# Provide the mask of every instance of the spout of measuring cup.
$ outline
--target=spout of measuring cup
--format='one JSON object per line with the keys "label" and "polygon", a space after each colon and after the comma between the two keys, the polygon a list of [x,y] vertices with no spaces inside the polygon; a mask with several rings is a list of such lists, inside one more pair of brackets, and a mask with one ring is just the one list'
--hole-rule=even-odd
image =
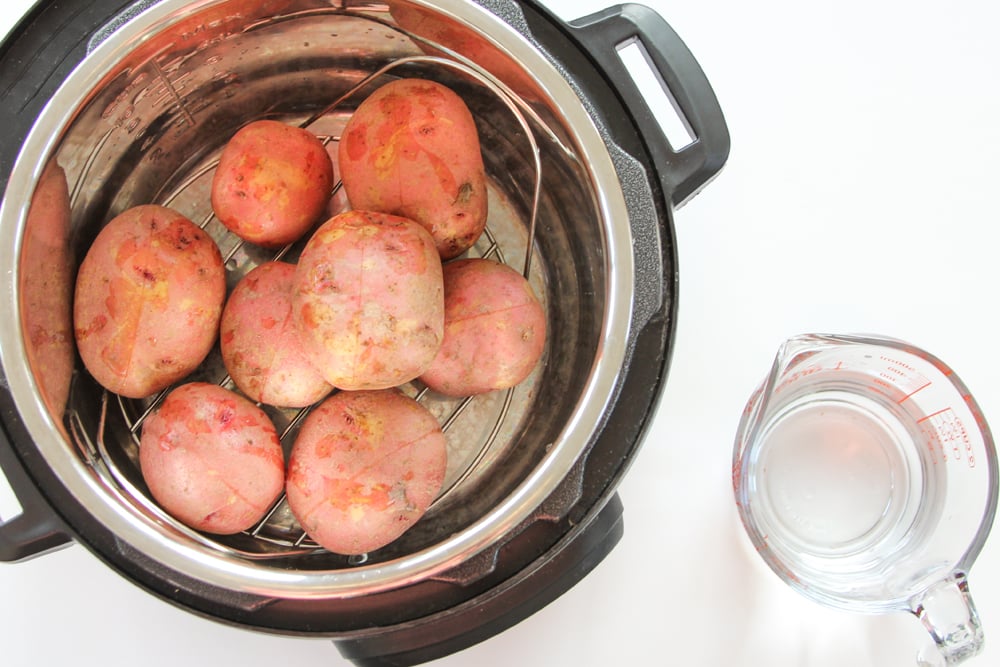
{"label": "spout of measuring cup", "polygon": [[921,652],[917,657],[918,666],[935,667],[945,665],[956,665],[978,654],[983,649],[984,635],[976,608],[970,595],[965,573],[956,573],[950,577],[935,584],[912,600],[910,610],[921,622],[931,635],[935,643],[935,647]]}
{"label": "spout of measuring cup", "polygon": [[745,407],[737,430],[736,445],[734,453],[734,475],[744,449],[753,441],[770,402],[781,389],[783,379],[817,350],[816,336],[809,334],[804,334],[785,340],[777,351],[768,374],[751,395]]}

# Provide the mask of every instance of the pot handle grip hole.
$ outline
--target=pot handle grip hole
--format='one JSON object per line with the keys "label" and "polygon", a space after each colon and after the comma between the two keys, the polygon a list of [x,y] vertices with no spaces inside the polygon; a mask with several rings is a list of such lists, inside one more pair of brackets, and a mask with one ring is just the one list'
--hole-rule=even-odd
{"label": "pot handle grip hole", "polygon": [[642,5],[624,4],[575,20],[570,24],[579,36],[581,44],[603,70],[635,118],[665,187],[670,193],[674,207],[680,207],[716,176],[727,160],[730,148],[730,137],[723,113],[713,90],[701,67],[681,39],[658,13]]}
{"label": "pot handle grip hole", "polygon": [[72,539],[62,522],[49,508],[13,451],[5,434],[0,429],[0,469],[7,481],[7,485],[0,477],[0,562],[17,562],[41,555],[70,544]]}

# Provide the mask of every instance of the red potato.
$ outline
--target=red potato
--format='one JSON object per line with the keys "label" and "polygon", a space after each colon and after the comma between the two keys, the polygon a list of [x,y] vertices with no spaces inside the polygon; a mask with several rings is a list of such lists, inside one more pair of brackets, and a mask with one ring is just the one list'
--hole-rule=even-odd
{"label": "red potato", "polygon": [[469,109],[458,95],[443,85],[420,79],[401,79],[382,86],[367,98],[350,117],[338,147],[338,159],[344,188],[352,208],[383,212],[410,218],[428,229],[443,260],[456,257],[474,244],[485,228],[488,210],[485,172],[477,130]]}
{"label": "red potato", "polygon": [[21,254],[19,287],[21,294],[22,324],[28,362],[39,385],[40,394],[54,416],[63,415],[68,398],[75,358],[72,312],[72,299],[74,280],[74,264],[69,242],[71,212],[68,185],[64,170],[53,161],[44,170],[28,211]]}
{"label": "red potato", "polygon": [[441,349],[430,367],[419,379],[432,389],[449,396],[467,396],[515,386],[524,380],[536,366],[544,350],[546,334],[546,319],[544,311],[527,280],[510,266],[490,260],[477,258],[453,261],[444,266],[445,310],[445,333]]}
{"label": "red potato", "polygon": [[155,500],[170,514],[192,528],[215,534],[231,534],[250,528],[260,521],[283,491],[285,469],[282,450],[274,425],[263,411],[244,397],[214,384],[196,382],[182,385],[170,392],[157,409],[143,423],[140,444],[140,465],[142,474]]}
{"label": "red potato", "polygon": [[330,197],[333,184],[333,163],[321,141],[309,131],[274,121],[262,120],[250,123],[237,132],[225,146],[213,178],[211,200],[215,214],[228,229],[245,240],[266,247],[278,247],[293,242],[303,236],[320,218]]}
{"label": "red potato", "polygon": [[291,510],[309,536],[328,551],[348,555],[368,553],[392,542],[421,518],[441,489],[447,465],[446,440],[438,423],[427,409],[395,389],[378,391],[340,392],[325,400],[307,416],[295,441],[289,460],[285,494]]}
{"label": "red potato", "polygon": [[314,233],[299,257],[292,303],[294,321],[308,359],[331,385],[346,390],[381,389],[397,386],[416,378],[431,364],[440,346],[445,322],[441,263],[429,233],[415,222],[404,218],[379,213],[348,211],[329,220]]}
{"label": "red potato", "polygon": [[333,388],[309,362],[304,352],[291,316],[291,298],[294,285],[295,265],[281,262],[268,262],[258,266],[241,279],[227,301],[222,314],[220,342],[221,353],[228,373],[239,389],[252,400],[282,407],[306,407],[324,398]]}
{"label": "red potato", "polygon": [[82,361],[95,380],[109,390],[129,398],[146,398],[189,375],[205,358],[214,344],[226,292],[225,272],[218,247],[206,233],[180,214],[158,205],[142,205],[123,212],[102,229],[89,249],[77,275],[74,306],[75,335]]}

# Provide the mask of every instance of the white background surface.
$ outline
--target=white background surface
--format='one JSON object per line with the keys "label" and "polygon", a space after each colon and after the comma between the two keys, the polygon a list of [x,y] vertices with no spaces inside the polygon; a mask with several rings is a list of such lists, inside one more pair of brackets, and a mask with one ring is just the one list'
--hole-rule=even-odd
{"label": "white background surface", "polygon": [[[686,41],[712,81],[733,135],[731,159],[719,179],[676,215],[681,280],[679,321],[670,377],[655,423],[622,488],[627,532],[621,544],[595,572],[555,603],[495,639],[433,664],[448,667],[654,665],[909,666],[926,638],[917,620],[909,615],[859,616],[817,607],[786,587],[758,560],[739,526],[730,489],[731,442],[742,407],[784,337],[804,331],[866,331],[904,337],[938,355],[955,368],[976,395],[988,418],[1000,425],[1000,376],[995,353],[1000,215],[997,210],[1000,143],[1000,41],[996,36],[1000,7],[993,1],[833,0],[687,1],[649,0]],[[105,666],[347,664],[328,641],[274,637],[234,629],[174,608],[135,588],[78,545],[25,563],[0,567],[0,664],[9,665],[101,664]],[[970,666],[1000,665],[1000,535],[993,535],[970,576],[987,636],[987,650]],[[601,0],[552,0],[547,4],[567,20],[606,7]],[[30,4],[27,0],[4,0],[0,33]]]}

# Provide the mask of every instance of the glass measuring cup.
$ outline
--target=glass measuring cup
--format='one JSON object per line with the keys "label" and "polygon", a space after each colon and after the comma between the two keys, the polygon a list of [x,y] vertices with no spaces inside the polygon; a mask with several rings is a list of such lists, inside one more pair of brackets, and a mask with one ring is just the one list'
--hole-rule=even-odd
{"label": "glass measuring cup", "polygon": [[938,650],[917,656],[921,664],[956,664],[982,650],[983,631],[966,582],[967,571],[984,545],[996,511],[998,491],[996,450],[987,424],[973,397],[950,368],[926,352],[898,340],[858,336],[804,334],[782,344],[769,374],[750,398],[739,425],[733,459],[733,485],[740,517],[755,548],[781,579],[808,597],[836,608],[872,613],[906,610],[916,615],[933,637]]}

